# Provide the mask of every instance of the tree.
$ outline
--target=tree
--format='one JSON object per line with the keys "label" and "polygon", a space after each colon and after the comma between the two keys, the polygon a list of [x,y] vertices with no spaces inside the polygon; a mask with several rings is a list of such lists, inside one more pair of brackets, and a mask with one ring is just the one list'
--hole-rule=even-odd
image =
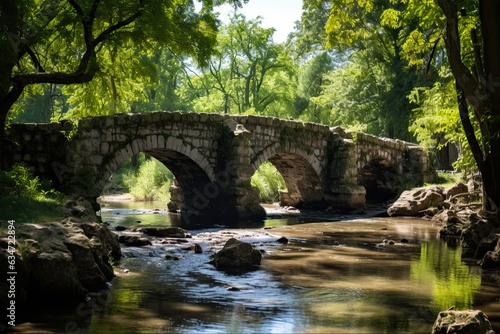
{"label": "tree", "polygon": [[[411,45],[407,42],[417,36],[412,35],[418,22],[413,15],[406,15],[408,6],[407,1],[377,0],[304,0],[304,10],[297,40],[305,45],[304,49],[316,43],[318,38],[325,38],[322,43],[344,54],[345,58],[339,69],[357,62],[356,66],[360,68],[367,62],[376,67],[378,73],[383,75],[385,85],[384,89],[379,89],[377,95],[364,96],[365,100],[372,99],[377,108],[376,113],[383,127],[380,132],[374,134],[407,140],[413,140],[412,135],[408,132],[408,128],[411,111],[413,107],[406,97],[416,85],[424,85],[422,76],[408,66],[412,65],[406,54]],[[307,27],[312,27],[316,30],[319,24],[325,33],[317,33],[314,37],[307,33]],[[324,13],[314,14],[318,9],[328,8],[326,22]],[[365,91],[371,94],[373,90],[367,89]],[[358,122],[364,122],[361,117]]]}
{"label": "tree", "polygon": [[260,18],[248,21],[243,15],[235,14],[228,25],[222,29],[218,42],[216,53],[209,59],[207,67],[202,68],[202,75],[195,74],[190,82],[186,82],[192,90],[197,91],[188,95],[198,95],[194,101],[193,106],[195,110],[212,111],[221,111],[237,113],[253,112],[267,115],[272,105],[284,99],[287,94],[282,90],[288,88],[291,80],[289,79],[286,85],[277,85],[276,82],[286,82],[283,76],[293,77],[295,75],[292,60],[284,51],[284,46],[273,42],[272,37],[274,29],[262,28]]}
{"label": "tree", "polygon": [[379,135],[384,133],[384,124],[385,118],[381,117],[384,101],[381,97],[390,89],[391,84],[386,72],[386,67],[378,62],[372,60],[367,57],[362,52],[358,52],[351,57],[351,62],[340,67],[329,74],[325,75],[322,94],[312,99],[312,103],[322,112],[321,121],[331,124]]}
{"label": "tree", "polygon": [[[500,23],[497,18],[500,8],[500,4],[497,0],[461,1],[435,0],[445,15],[446,24],[445,43],[450,65],[456,81],[460,117],[465,134],[473,155],[483,179],[483,209],[494,214],[497,220],[500,213],[500,65]],[[464,48],[468,44],[467,40],[468,36],[460,34],[459,25],[469,22],[467,16],[479,13],[477,26],[469,25],[471,52],[474,60],[469,67],[465,61]],[[471,114],[475,121],[471,120]]]}
{"label": "tree", "polygon": [[80,84],[90,82],[99,71],[103,56],[103,50],[120,52],[132,44],[146,48],[155,47],[167,47],[176,53],[194,55],[201,64],[206,63],[215,44],[218,22],[213,12],[214,5],[227,2],[241,7],[241,0],[199,0],[203,6],[197,11],[192,0],[48,0],[1,0],[0,5],[0,48],[2,55],[0,62],[0,132],[2,139],[8,115],[13,105],[29,85],[46,83],[57,84]]}
{"label": "tree", "polygon": [[316,103],[312,103],[312,99],[321,95],[322,94],[325,75],[333,69],[332,60],[330,56],[327,52],[322,52],[315,56],[309,61],[301,67],[298,78],[297,95],[295,99],[295,107],[299,115],[304,115],[309,121],[321,122],[321,113],[320,106]]}

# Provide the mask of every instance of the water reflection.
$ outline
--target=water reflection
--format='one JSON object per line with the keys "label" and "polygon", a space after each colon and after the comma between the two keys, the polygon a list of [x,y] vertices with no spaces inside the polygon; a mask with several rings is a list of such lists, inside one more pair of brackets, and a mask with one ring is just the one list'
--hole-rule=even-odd
{"label": "water reflection", "polygon": [[425,283],[430,289],[432,296],[432,302],[435,307],[439,309],[447,309],[453,305],[456,309],[468,309],[473,307],[475,293],[481,288],[481,272],[478,268],[470,267],[464,264],[462,260],[462,247],[449,247],[445,242],[430,242],[428,241],[421,244],[420,258],[412,260],[411,267],[411,279]]}

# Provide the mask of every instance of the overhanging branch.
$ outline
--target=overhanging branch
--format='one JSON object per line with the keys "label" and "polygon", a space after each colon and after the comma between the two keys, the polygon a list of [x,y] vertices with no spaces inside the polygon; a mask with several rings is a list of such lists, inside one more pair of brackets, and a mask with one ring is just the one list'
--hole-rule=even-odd
{"label": "overhanging branch", "polygon": [[30,74],[18,75],[14,76],[12,80],[18,85],[25,86],[31,84],[45,83],[62,84],[72,84],[83,83],[91,81],[95,75],[95,71],[91,71],[89,72],[76,72],[72,73],[52,72],[43,72]]}

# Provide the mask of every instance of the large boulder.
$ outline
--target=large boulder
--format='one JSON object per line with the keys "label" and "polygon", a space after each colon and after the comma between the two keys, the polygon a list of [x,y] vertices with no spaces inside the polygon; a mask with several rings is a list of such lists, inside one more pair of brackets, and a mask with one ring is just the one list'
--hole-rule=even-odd
{"label": "large boulder", "polygon": [[462,247],[464,251],[464,256],[471,256],[475,255],[477,249],[482,240],[486,238],[494,231],[494,227],[492,225],[488,220],[479,218],[475,215],[470,215],[469,222],[468,226],[463,229],[461,237],[462,239]]}
{"label": "large boulder", "polygon": [[388,208],[387,212],[389,216],[415,216],[421,214],[430,207],[434,206],[444,201],[443,188],[438,186],[429,186],[427,187],[415,188],[410,190],[404,191],[397,200]]}
{"label": "large boulder", "polygon": [[90,202],[82,197],[81,198],[68,200],[63,206],[64,208],[71,217],[76,217],[93,221],[97,221],[96,211]]}
{"label": "large boulder", "polygon": [[83,285],[78,276],[78,269],[73,260],[72,253],[68,250],[64,251],[60,250],[54,250],[47,252],[37,252],[30,255],[25,262],[27,268],[29,273],[28,280],[29,278],[29,299],[41,303],[57,303],[57,301],[63,301],[71,303],[82,300],[86,297],[87,290]]}
{"label": "large boulder", "polygon": [[484,255],[483,259],[479,263],[483,269],[495,269],[500,268],[500,234],[494,233],[482,241],[477,249],[480,250],[480,246],[484,244],[485,248],[483,249],[493,248],[493,250],[488,250]]}
{"label": "large boulder", "polygon": [[227,241],[222,249],[216,253],[214,258],[213,263],[217,269],[253,269],[260,264],[262,257],[260,251],[256,250],[251,244],[240,241],[234,238],[232,238]]}
{"label": "large boulder", "polygon": [[88,290],[96,290],[107,287],[106,283],[113,278],[114,274],[111,264],[112,258],[116,260],[121,257],[121,252],[116,235],[101,224],[93,222],[83,221],[78,218],[69,218],[59,223],[29,224],[23,224],[16,230],[17,252],[16,268],[25,268],[26,278],[16,282],[16,287],[21,291],[26,291],[27,299],[33,303],[48,304],[52,303],[58,305],[69,304],[83,300]]}
{"label": "large boulder", "polygon": [[460,183],[456,183],[450,187],[445,189],[444,192],[444,196],[446,200],[450,200],[452,197],[457,195],[462,194],[468,193],[469,190],[468,189],[467,185],[464,184],[459,182]]}
{"label": "large boulder", "polygon": [[485,314],[479,310],[469,310],[461,311],[449,310],[440,312],[432,328],[432,334],[495,334],[493,330],[490,322]]}

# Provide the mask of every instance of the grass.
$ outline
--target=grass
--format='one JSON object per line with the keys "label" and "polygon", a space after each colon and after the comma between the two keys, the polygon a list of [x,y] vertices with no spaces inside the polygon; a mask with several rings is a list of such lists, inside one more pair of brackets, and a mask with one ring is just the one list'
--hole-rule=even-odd
{"label": "grass", "polygon": [[[50,183],[44,181],[33,175],[27,167],[21,164],[17,164],[10,170],[0,172],[0,213],[0,220],[5,221],[13,220],[17,223],[35,223],[56,221],[64,218],[65,214],[61,206],[62,201],[65,199],[61,193],[57,192],[50,187]],[[0,231],[4,231],[7,224],[1,224]]]}
{"label": "grass", "polygon": [[8,221],[9,220],[13,220],[17,223],[34,223],[58,221],[65,217],[65,213],[62,207],[60,198],[54,199],[39,197],[32,198],[24,197],[0,197],[0,220]]}
{"label": "grass", "polygon": [[447,187],[451,186],[456,183],[463,182],[463,174],[461,173],[440,172],[439,172],[438,173],[438,178],[435,184],[445,187]]}

